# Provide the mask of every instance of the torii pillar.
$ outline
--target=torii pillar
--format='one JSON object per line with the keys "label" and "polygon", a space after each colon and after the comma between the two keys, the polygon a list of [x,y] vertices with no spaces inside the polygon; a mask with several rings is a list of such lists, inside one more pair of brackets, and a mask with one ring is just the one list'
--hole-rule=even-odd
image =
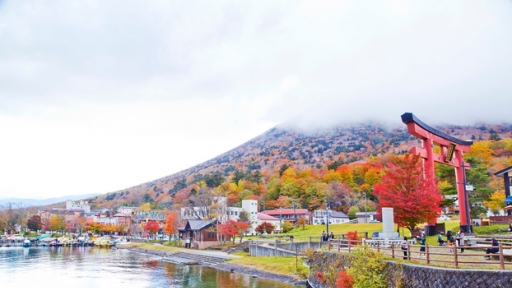
{"label": "torii pillar", "polygon": [[[463,152],[470,152],[470,147],[474,141],[466,140],[462,140],[455,138],[425,124],[411,113],[404,113],[401,117],[403,122],[407,125],[408,130],[410,134],[422,140],[422,148],[413,147],[410,153],[418,155],[424,159],[424,167],[431,170],[431,175],[435,175],[434,166],[434,162],[436,162],[451,166],[455,168],[456,182],[459,208],[460,222],[460,228],[465,232],[470,232],[471,228],[471,224],[469,211],[470,209],[465,184],[465,173],[464,169],[469,169],[469,164],[463,162]],[[435,223],[429,223],[427,235],[435,235]],[[434,143],[441,147],[441,155],[433,152]]]}

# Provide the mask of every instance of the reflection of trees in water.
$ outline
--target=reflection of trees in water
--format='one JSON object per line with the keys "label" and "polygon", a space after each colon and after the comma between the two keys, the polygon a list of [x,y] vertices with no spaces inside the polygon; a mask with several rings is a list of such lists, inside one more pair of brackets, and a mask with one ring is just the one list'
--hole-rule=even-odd
{"label": "reflection of trees in water", "polygon": [[196,287],[201,288],[212,287],[235,288],[275,288],[294,287],[290,285],[259,278],[254,278],[249,275],[237,274],[198,265],[177,265],[167,262],[163,262],[162,267],[165,271],[167,278],[171,280],[171,285],[179,285],[185,287]]}
{"label": "reflection of trees in water", "polygon": [[157,260],[149,260],[151,261],[147,261],[143,262],[143,266],[146,268],[157,268],[159,263],[159,261]]}

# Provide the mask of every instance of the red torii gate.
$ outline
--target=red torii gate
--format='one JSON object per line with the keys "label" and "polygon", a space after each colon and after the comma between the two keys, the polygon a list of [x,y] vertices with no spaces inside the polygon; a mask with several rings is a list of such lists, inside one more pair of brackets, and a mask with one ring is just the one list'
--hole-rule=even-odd
{"label": "red torii gate", "polygon": [[[464,169],[469,169],[469,164],[463,162],[463,152],[469,152],[473,141],[469,140],[462,140],[455,138],[425,124],[411,113],[404,113],[401,117],[403,122],[407,125],[408,130],[410,134],[422,140],[422,148],[414,147],[411,149],[411,153],[421,156],[425,162],[424,167],[428,167],[432,170],[430,175],[434,175],[434,162],[436,162],[451,166],[455,168],[456,182],[459,208],[460,222],[460,228],[465,232],[470,232],[471,229],[469,213],[469,207],[466,190],[465,172]],[[433,152],[434,143],[441,147],[441,155]],[[429,231],[426,231],[429,236],[436,232],[434,227],[429,223]]]}

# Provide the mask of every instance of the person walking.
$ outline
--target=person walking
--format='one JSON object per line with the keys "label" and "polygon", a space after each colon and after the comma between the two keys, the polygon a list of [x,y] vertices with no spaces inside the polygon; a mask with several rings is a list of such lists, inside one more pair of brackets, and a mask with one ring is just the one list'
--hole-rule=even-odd
{"label": "person walking", "polygon": [[333,239],[335,239],[335,237],[332,231],[330,234],[330,238]]}
{"label": "person walking", "polygon": [[417,238],[420,242],[421,248],[420,246],[420,251],[419,255],[420,259],[422,257],[426,257],[425,247],[426,243],[426,238],[424,233],[422,233],[421,236],[417,237]]}
{"label": "person walking", "polygon": [[408,255],[409,243],[406,236],[404,236],[404,238],[401,242],[401,248],[403,252],[404,256],[403,257],[404,260],[406,260],[408,259]]}
{"label": "person walking", "polygon": [[190,248],[190,238],[187,237],[185,241],[185,248]]}

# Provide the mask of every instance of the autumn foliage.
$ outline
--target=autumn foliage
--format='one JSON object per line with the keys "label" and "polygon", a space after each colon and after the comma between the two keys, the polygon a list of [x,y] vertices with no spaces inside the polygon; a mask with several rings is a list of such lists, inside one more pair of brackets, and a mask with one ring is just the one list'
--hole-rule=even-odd
{"label": "autumn foliage", "polygon": [[248,228],[249,226],[247,222],[238,222],[230,219],[225,223],[219,225],[219,235],[223,235],[227,237],[228,239],[232,239],[234,244],[235,240],[235,236],[242,236]]}
{"label": "autumn foliage", "polygon": [[156,221],[147,221],[144,225],[144,231],[151,235],[157,233],[160,228],[158,222]]}
{"label": "autumn foliage", "polygon": [[336,281],[336,287],[339,288],[349,288],[353,287],[355,282],[353,277],[350,275],[345,271],[341,271],[338,273],[338,277]]}
{"label": "autumn foliage", "polygon": [[350,242],[348,243],[354,244],[358,243],[358,242],[360,239],[357,233],[357,231],[351,231],[346,233],[346,239]]}
{"label": "autumn foliage", "polygon": [[171,235],[172,234],[176,234],[177,232],[176,221],[177,223],[177,212],[166,212],[167,217],[166,222],[166,224],[164,228],[164,231]]}
{"label": "autumn foliage", "polygon": [[430,169],[423,169],[420,156],[407,154],[402,157],[395,157],[388,164],[388,168],[380,183],[375,186],[373,194],[378,198],[380,207],[392,207],[395,217],[395,221],[399,227],[406,227],[412,232],[418,224],[426,222],[430,223],[435,222],[441,211],[441,204],[443,197],[437,186],[437,182],[433,175],[430,175]]}
{"label": "autumn foliage", "polygon": [[255,230],[256,232],[261,234],[265,233],[270,234],[274,231],[275,227],[271,223],[267,222],[263,222],[255,228]]}
{"label": "autumn foliage", "polygon": [[126,233],[126,225],[122,224],[118,225],[114,224],[104,224],[96,222],[88,223],[85,227],[86,230],[93,233],[98,233],[102,232],[109,233],[114,233],[116,232],[122,234]]}

